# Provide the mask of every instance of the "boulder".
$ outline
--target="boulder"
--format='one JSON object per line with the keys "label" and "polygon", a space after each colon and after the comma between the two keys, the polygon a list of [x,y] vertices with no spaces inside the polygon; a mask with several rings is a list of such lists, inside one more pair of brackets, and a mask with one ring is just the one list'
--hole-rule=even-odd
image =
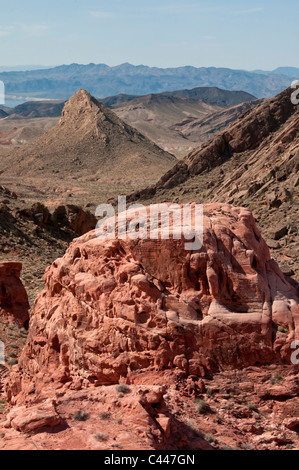
{"label": "boulder", "polygon": [[16,407],[7,415],[6,420],[5,427],[8,428],[12,427],[15,430],[23,433],[36,432],[43,428],[48,427],[52,428],[59,425],[61,423],[61,419],[55,409],[55,404],[52,400],[48,400],[40,405],[27,408],[25,406],[21,407]]}
{"label": "boulder", "polygon": [[[71,387],[73,383],[82,383],[84,387],[114,384],[137,377],[139,373],[152,370],[175,369],[184,375],[202,376],[226,369],[243,368],[251,365],[284,362],[290,364],[291,344],[299,335],[299,310],[298,283],[285,278],[273,260],[249,210],[224,204],[209,204],[204,206],[203,247],[194,251],[186,250],[185,239],[154,240],[137,238],[103,240],[93,231],[73,241],[63,258],[57,260],[47,270],[45,276],[45,289],[36,299],[31,317],[28,341],[7,386],[8,399],[15,401],[21,400],[28,392],[42,395],[47,393],[48,388]],[[280,325],[288,334],[279,333]]]}

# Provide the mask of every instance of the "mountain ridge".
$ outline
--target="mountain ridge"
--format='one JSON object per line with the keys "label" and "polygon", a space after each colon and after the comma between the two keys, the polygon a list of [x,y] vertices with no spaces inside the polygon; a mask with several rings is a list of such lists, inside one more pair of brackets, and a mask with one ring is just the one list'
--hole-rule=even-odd
{"label": "mountain ridge", "polygon": [[89,89],[94,96],[110,96],[120,94],[134,94],[141,95],[202,86],[217,86],[229,90],[243,90],[259,98],[270,97],[275,95],[290,85],[290,77],[276,74],[262,74],[240,70],[235,70],[224,68],[187,66],[183,67],[161,69],[157,67],[139,66],[134,66],[130,64],[123,64],[114,67],[110,67],[104,64],[91,64],[87,65],[71,64],[48,69],[14,72],[6,72],[0,73],[0,80],[4,81],[6,88],[7,99],[13,99],[16,95],[35,98],[67,99],[80,88]]}

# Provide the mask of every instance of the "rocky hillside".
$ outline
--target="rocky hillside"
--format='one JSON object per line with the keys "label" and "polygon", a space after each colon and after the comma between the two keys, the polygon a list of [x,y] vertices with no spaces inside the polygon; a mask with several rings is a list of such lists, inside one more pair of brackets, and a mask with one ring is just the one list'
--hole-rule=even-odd
{"label": "rocky hillside", "polygon": [[172,200],[178,202],[188,202],[191,198],[200,201],[215,201],[232,203],[251,208],[264,231],[267,242],[272,250],[272,254],[279,262],[286,274],[290,275],[294,274],[299,275],[298,252],[299,241],[297,223],[299,215],[299,183],[298,179],[299,161],[299,142],[298,138],[299,118],[298,106],[291,104],[291,90],[287,89],[272,99],[266,100],[240,117],[220,134],[188,155],[161,178],[157,184],[133,195],[130,200]]}

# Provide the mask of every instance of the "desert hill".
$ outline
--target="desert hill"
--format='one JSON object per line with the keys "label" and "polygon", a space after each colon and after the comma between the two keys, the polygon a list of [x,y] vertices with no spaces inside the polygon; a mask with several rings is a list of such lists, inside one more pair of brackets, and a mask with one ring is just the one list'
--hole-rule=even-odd
{"label": "desert hill", "polygon": [[8,116],[7,115],[7,114],[4,110],[0,109],[0,119],[2,119]]}
{"label": "desert hill", "polygon": [[76,177],[78,179],[93,179],[97,181],[121,180],[125,181],[129,179],[154,180],[175,163],[175,157],[165,152],[137,131],[122,121],[110,110],[84,90],[79,90],[64,107],[60,121],[57,125],[32,143],[10,154],[2,165],[5,175],[13,174],[17,176],[31,176],[36,175],[46,177],[55,174],[62,178]]}
{"label": "desert hill", "polygon": [[244,112],[257,105],[260,101],[245,93],[232,92],[216,89],[200,89],[192,90],[182,91],[182,95],[178,92],[153,95],[149,95],[113,105],[113,109],[119,117],[137,129],[165,150],[175,154],[179,159],[226,127]]}
{"label": "desert hill", "polygon": [[146,101],[150,102],[154,99],[171,98],[176,98],[194,102],[205,103],[221,107],[230,107],[245,102],[257,99],[253,95],[243,91],[236,91],[223,89],[216,87],[206,87],[195,87],[197,88],[178,90],[165,92],[154,94],[153,93],[139,96],[129,95],[122,94],[105,98],[101,101],[107,106],[116,109],[124,104],[132,101],[137,104]]}
{"label": "desert hill", "polygon": [[299,209],[298,205],[299,195],[299,142],[298,138],[299,118],[298,107],[291,104],[291,90],[287,89],[274,98],[266,100],[241,116],[224,131],[189,154],[162,177],[157,184],[133,195],[132,200],[151,200],[155,201],[172,200],[176,202],[187,202],[192,198],[198,201],[212,201],[227,202],[251,208],[265,234],[273,255],[279,262],[286,274],[299,274],[299,266],[296,253],[299,245],[298,228]]}
{"label": "desert hill", "polygon": [[10,117],[10,119],[27,118],[58,117],[61,115],[65,102],[64,101],[47,100],[49,101],[26,102],[11,109],[11,110],[8,114]]}

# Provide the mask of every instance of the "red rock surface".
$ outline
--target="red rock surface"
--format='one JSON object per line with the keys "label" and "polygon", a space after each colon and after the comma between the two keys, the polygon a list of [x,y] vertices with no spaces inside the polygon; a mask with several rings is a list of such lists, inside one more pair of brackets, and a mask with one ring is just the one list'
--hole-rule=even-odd
{"label": "red rock surface", "polygon": [[[183,372],[177,369],[152,372],[146,370],[138,375],[138,383],[123,387],[113,385],[89,388],[88,390],[66,390],[64,386],[50,394],[48,400],[12,408],[8,415],[9,407],[3,415],[0,408],[0,450],[47,450],[73,449],[82,450],[139,450],[151,449],[180,450],[207,450],[211,449],[236,450],[264,450],[299,449],[298,423],[299,419],[298,378],[298,366],[274,365],[251,367],[241,370],[225,371],[200,379],[193,376],[185,377]],[[297,397],[289,396],[288,386],[290,385],[294,394],[297,386]],[[279,386],[281,391],[275,397],[272,391]],[[46,426],[49,413],[52,426]],[[82,421],[77,420],[78,413],[83,417]]]}
{"label": "red rock surface", "polygon": [[6,322],[12,322],[20,326],[27,326],[29,319],[28,310],[29,312],[29,306],[27,294],[23,285],[20,279],[20,275],[22,268],[22,264],[14,262],[0,262],[0,320]]}
{"label": "red rock surface", "polygon": [[138,383],[145,371],[149,376],[154,371],[172,369],[185,376],[205,376],[220,370],[242,368],[256,364],[283,363],[290,364],[290,343],[299,336],[299,313],[298,284],[283,276],[278,266],[270,257],[269,251],[257,228],[251,212],[247,209],[227,205],[209,204],[204,207],[204,239],[202,249],[197,252],[185,251],[185,240],[99,240],[94,231],[72,242],[63,259],[58,259],[45,273],[46,288],[36,299],[31,317],[28,341],[7,385],[8,398],[13,403],[22,403],[51,396],[52,390],[60,388],[78,390],[89,387],[116,384],[120,382]]}

